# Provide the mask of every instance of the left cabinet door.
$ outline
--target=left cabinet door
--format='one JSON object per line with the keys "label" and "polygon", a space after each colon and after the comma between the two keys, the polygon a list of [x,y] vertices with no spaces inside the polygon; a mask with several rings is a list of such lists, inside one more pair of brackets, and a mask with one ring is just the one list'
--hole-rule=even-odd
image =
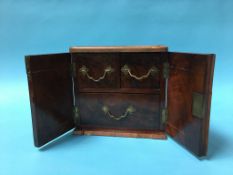
{"label": "left cabinet door", "polygon": [[26,69],[28,78],[29,90],[32,118],[33,127],[34,143],[36,147],[40,147],[51,141],[56,138],[68,131],[74,128],[73,113],[73,99],[72,82],[72,78],[70,69],[71,61],[71,57],[69,53],[65,53],[61,54],[38,55],[28,56],[25,57]]}

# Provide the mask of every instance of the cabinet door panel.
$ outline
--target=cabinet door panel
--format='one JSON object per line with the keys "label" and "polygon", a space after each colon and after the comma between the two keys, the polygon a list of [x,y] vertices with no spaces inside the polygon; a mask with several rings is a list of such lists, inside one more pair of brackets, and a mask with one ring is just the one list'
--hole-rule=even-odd
{"label": "cabinet door panel", "polygon": [[73,101],[72,88],[72,81],[70,71],[70,60],[71,62],[70,54],[65,54],[40,55],[36,56],[27,56],[25,60],[27,69],[30,98],[33,126],[34,139],[34,143],[36,147],[40,147],[66,132],[74,127],[73,117],[72,112]]}
{"label": "cabinet door panel", "polygon": [[176,53],[169,52],[170,74],[168,84],[168,119],[166,125],[166,129],[167,133],[179,143],[184,146],[193,153],[198,156],[204,156],[207,154],[208,142],[208,133],[209,125],[210,109],[212,90],[212,85],[213,75],[215,56],[212,54],[208,55],[200,54]]}

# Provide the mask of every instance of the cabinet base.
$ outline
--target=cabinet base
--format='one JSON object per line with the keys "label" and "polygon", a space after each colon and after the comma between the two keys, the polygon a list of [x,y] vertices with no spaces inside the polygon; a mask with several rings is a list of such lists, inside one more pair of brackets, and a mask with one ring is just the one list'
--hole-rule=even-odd
{"label": "cabinet base", "polygon": [[128,131],[122,130],[104,129],[92,129],[78,130],[78,129],[74,131],[75,136],[76,135],[87,135],[104,136],[120,137],[124,137],[141,138],[159,139],[167,139],[165,132],[161,131]]}

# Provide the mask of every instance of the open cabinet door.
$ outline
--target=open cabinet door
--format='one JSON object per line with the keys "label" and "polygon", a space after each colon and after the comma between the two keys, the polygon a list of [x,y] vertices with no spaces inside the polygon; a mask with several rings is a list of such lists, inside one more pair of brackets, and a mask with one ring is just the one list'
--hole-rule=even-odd
{"label": "open cabinet door", "polygon": [[214,69],[215,55],[211,54],[207,55],[201,54],[175,53],[171,52],[169,54],[169,61],[170,73],[168,81],[168,116],[166,124],[166,132],[179,143],[189,150],[195,155],[199,157],[207,155],[208,141],[208,133],[209,125],[210,111],[212,88],[213,73]]}
{"label": "open cabinet door", "polygon": [[71,58],[69,53],[65,53],[63,54],[40,55],[36,56],[26,56],[25,59],[28,78],[30,100],[32,116],[34,138],[34,142],[36,147],[40,147],[66,132],[74,128],[74,124],[72,111],[73,105],[72,84],[72,80],[71,76],[70,69]]}

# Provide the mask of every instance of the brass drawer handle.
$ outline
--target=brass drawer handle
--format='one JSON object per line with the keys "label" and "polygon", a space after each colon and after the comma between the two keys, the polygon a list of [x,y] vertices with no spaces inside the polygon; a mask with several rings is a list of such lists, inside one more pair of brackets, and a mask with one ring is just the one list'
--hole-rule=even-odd
{"label": "brass drawer handle", "polygon": [[111,118],[116,120],[120,120],[127,117],[128,116],[135,112],[136,110],[133,106],[129,106],[126,110],[124,114],[120,116],[115,116],[112,114],[111,113],[108,107],[109,106],[105,106],[105,104],[102,108],[103,112]]}
{"label": "brass drawer handle", "polygon": [[150,68],[146,74],[141,76],[137,76],[131,73],[131,71],[129,67],[127,66],[129,65],[124,65],[121,69],[122,72],[126,75],[128,75],[133,78],[140,81],[141,80],[148,78],[150,75],[153,75],[159,71],[157,67],[153,66]]}
{"label": "brass drawer handle", "polygon": [[104,74],[98,78],[96,79],[90,75],[88,73],[89,69],[85,66],[83,65],[79,70],[79,71],[83,76],[87,76],[87,78],[95,82],[98,82],[102,80],[106,77],[107,74],[110,74],[115,71],[114,70],[111,66],[106,67],[104,70]]}

